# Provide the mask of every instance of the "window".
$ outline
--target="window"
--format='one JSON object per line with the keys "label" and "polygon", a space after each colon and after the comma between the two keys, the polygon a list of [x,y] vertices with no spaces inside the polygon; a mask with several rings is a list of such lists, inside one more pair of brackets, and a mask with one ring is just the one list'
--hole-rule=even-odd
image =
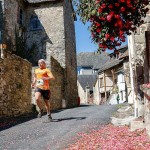
{"label": "window", "polygon": [[42,28],[41,24],[37,16],[32,16],[30,19],[30,29],[33,30],[41,30]]}

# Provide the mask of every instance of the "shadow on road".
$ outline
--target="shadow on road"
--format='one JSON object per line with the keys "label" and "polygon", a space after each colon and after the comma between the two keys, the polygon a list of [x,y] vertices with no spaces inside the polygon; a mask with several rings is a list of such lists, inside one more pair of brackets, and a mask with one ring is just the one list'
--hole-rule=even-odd
{"label": "shadow on road", "polygon": [[76,119],[77,120],[82,120],[87,118],[85,117],[68,117],[70,118],[65,118],[55,119],[54,118],[52,122],[58,122],[68,120]]}
{"label": "shadow on road", "polygon": [[26,122],[33,119],[37,117],[37,114],[29,114],[27,115],[23,115],[19,117],[4,118],[1,118],[0,121],[0,131],[4,130],[16,125]]}
{"label": "shadow on road", "polygon": [[[28,121],[33,119],[37,118],[37,113],[35,109],[33,107],[33,113],[17,117],[5,118],[0,118],[0,131],[5,130],[14,126]],[[53,122],[58,122],[66,120],[73,120],[71,119],[82,120],[87,118],[85,117],[71,117],[67,118],[63,118],[57,119],[53,119]],[[52,113],[58,113],[65,110],[69,109],[73,109],[71,108],[67,108],[65,109],[53,110]],[[88,107],[93,105],[80,104],[82,105],[78,106],[79,107]],[[42,114],[44,115],[47,113]],[[73,108],[78,108],[76,107],[75,107]]]}

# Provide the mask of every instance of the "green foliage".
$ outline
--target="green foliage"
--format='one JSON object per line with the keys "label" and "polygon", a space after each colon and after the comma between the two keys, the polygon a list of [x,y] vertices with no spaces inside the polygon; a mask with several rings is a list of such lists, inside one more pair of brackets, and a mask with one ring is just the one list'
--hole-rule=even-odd
{"label": "green foliage", "polygon": [[73,0],[73,3],[76,9],[76,13],[80,16],[83,23],[86,23],[90,18],[92,13],[93,15],[96,14],[95,5],[94,4],[95,0]]}

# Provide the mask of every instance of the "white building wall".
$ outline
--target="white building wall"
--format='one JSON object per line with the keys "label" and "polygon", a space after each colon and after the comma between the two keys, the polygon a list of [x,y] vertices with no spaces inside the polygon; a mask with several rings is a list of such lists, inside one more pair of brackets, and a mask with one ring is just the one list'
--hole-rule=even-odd
{"label": "white building wall", "polygon": [[99,86],[99,81],[97,79],[95,86],[93,88],[93,103],[97,105],[101,104],[100,103],[100,93],[99,89],[100,91]]}
{"label": "white building wall", "polygon": [[126,92],[125,85],[124,74],[123,73],[119,73],[117,79],[118,83],[117,81],[118,89],[119,99],[120,97],[119,103],[122,103],[126,101]]}
{"label": "white building wall", "polygon": [[78,93],[79,98],[80,96],[80,103],[81,103],[85,104],[86,102],[85,92],[79,82],[77,80]]}

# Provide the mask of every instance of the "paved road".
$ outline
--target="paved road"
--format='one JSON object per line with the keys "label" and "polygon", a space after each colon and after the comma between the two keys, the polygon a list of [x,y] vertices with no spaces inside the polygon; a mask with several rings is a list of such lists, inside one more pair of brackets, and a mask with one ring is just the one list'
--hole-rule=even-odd
{"label": "paved road", "polygon": [[17,120],[18,124],[15,124],[16,119],[14,122],[15,126],[11,126],[11,122],[13,125],[13,120],[11,120],[10,127],[6,129],[5,127],[1,128],[0,137],[0,150],[63,150],[70,143],[74,142],[77,133],[86,132],[91,131],[89,130],[94,129],[101,125],[106,124],[110,121],[110,118],[115,111],[117,110],[117,105],[112,105],[114,106],[108,105],[105,105],[101,106],[82,106],[75,108],[62,110],[52,113],[52,117],[54,118],[53,122],[48,123],[44,123],[46,119],[46,115],[41,118],[31,118],[24,122],[19,122],[19,120]]}

